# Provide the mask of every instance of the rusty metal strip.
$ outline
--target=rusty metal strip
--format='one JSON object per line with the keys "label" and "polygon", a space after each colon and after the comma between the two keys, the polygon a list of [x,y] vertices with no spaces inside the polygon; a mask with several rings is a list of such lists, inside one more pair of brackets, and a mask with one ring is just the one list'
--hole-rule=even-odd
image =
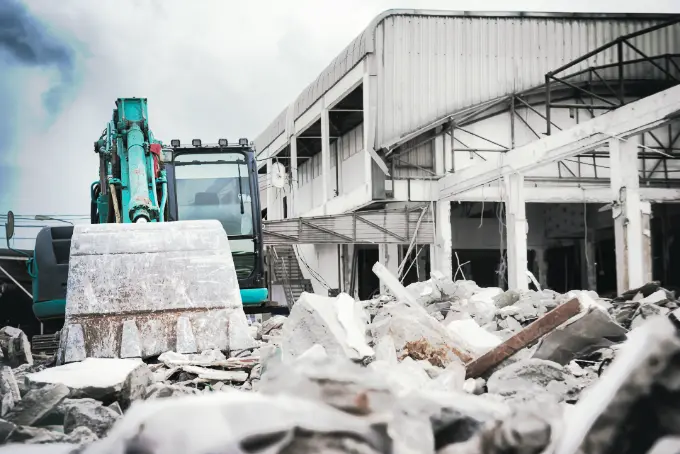
{"label": "rusty metal strip", "polygon": [[579,299],[575,298],[559,306],[541,317],[526,327],[521,331],[500,345],[466,365],[466,378],[477,378],[493,367],[497,365],[531,343],[537,340],[544,335],[552,331],[557,327],[579,313],[581,308]]}

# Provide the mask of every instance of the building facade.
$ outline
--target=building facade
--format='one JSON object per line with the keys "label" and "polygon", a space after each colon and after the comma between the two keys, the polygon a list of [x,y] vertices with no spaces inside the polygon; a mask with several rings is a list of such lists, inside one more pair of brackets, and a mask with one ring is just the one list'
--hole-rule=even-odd
{"label": "building facade", "polygon": [[[363,299],[375,293],[379,285],[369,268],[378,260],[407,281],[427,279],[433,269],[455,278],[474,279],[478,284],[523,289],[538,285],[561,291],[582,287],[615,294],[655,277],[672,286],[677,267],[670,225],[677,216],[680,124],[672,116],[680,72],[680,18],[669,15],[613,14],[480,13],[391,9],[375,18],[290,105],[286,107],[256,139],[265,229],[280,229],[272,247],[292,247],[305,280],[320,294],[330,289],[351,292]],[[371,223],[383,232],[383,240],[361,236],[355,226],[361,213],[377,216],[384,212],[383,223]],[[322,234],[317,240],[283,234],[283,225],[314,226]],[[285,185],[273,184],[273,173],[284,169]]]}

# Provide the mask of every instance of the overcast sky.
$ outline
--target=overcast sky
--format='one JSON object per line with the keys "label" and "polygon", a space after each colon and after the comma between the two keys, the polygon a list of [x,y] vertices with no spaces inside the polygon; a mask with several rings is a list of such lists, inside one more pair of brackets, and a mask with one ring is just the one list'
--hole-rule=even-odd
{"label": "overcast sky", "polygon": [[[392,8],[483,10],[638,12],[680,12],[679,0],[550,0],[403,0],[399,2],[382,0],[106,0],[23,0],[23,7],[47,28],[30,31],[32,45],[44,48],[35,51],[32,60],[12,55],[6,48],[14,38],[4,30],[12,19],[6,6],[16,0],[0,0],[0,129],[0,215],[10,209],[19,214],[89,214],[89,185],[99,177],[93,144],[111,116],[116,97],[148,97],[151,129],[160,140],[200,138],[211,143],[221,137],[254,139],[285,106],[380,12]],[[18,234],[31,237],[38,231],[22,230]]]}

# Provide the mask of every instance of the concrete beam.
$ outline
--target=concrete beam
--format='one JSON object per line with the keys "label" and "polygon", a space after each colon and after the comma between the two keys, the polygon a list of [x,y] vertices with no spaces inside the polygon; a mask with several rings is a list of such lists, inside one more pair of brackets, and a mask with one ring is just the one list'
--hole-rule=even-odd
{"label": "concrete beam", "polygon": [[680,110],[680,86],[676,86],[627,105],[566,130],[499,155],[499,159],[466,168],[439,180],[439,200],[451,200],[457,195],[465,191],[488,183],[513,173],[524,173],[540,167],[593,149],[606,143],[613,137],[626,138],[663,125],[678,117]]}
{"label": "concrete beam", "polygon": [[[572,185],[568,186],[553,186],[545,185],[535,186],[525,180],[524,193],[525,203],[612,203],[611,187],[607,186],[588,187]],[[481,186],[456,195],[454,201],[481,202],[503,202],[502,192],[498,186]],[[641,199],[652,203],[680,203],[680,189],[674,188],[643,188],[639,189]]]}

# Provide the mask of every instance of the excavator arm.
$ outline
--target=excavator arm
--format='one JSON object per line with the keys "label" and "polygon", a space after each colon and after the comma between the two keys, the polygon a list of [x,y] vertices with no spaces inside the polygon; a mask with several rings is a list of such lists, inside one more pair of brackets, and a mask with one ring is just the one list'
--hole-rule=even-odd
{"label": "excavator arm", "polygon": [[197,353],[209,349],[229,350],[251,348],[255,343],[249,332],[227,234],[217,220],[201,220],[164,222],[167,191],[162,159],[162,144],[154,139],[149,127],[146,100],[142,98],[122,98],[117,100],[113,116],[94,148],[100,157],[100,177],[96,206],[99,223],[74,226],[69,255],[64,328],[61,334],[57,362],[66,363],[93,357],[148,358],[171,350],[183,353]]}

